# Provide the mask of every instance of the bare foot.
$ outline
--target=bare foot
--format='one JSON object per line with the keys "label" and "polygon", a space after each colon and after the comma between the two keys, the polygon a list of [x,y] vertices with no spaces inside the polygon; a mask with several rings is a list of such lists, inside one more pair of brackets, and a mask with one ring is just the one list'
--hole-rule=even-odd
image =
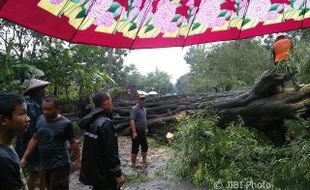
{"label": "bare foot", "polygon": [[148,167],[150,163],[146,161],[142,163],[142,165],[145,169],[146,168]]}

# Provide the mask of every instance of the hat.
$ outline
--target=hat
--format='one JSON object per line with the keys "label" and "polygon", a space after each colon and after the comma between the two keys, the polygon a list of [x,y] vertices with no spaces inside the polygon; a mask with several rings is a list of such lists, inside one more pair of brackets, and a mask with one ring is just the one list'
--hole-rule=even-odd
{"label": "hat", "polygon": [[145,99],[146,98],[144,94],[138,94],[137,97],[139,99]]}
{"label": "hat", "polygon": [[286,36],[285,33],[277,33],[276,35],[276,39],[280,38],[281,37],[285,37]]}
{"label": "hat", "polygon": [[37,79],[30,79],[27,86],[25,92],[24,90],[24,95],[26,95],[30,91],[34,89],[41,88],[43,88],[49,85],[50,83],[50,82]]}

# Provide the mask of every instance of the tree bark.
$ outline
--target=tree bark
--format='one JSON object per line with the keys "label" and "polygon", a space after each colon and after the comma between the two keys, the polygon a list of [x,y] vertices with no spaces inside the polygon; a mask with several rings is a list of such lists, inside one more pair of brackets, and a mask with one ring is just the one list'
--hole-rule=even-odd
{"label": "tree bark", "polygon": [[[241,118],[247,127],[255,128],[261,131],[276,145],[281,145],[285,143],[285,133],[288,131],[284,125],[284,119],[289,119],[298,120],[305,124],[305,119],[309,118],[310,102],[310,84],[306,85],[298,91],[291,89],[282,89],[281,84],[290,80],[292,75],[286,74],[281,74],[276,70],[272,70],[264,73],[261,77],[250,89],[243,91],[212,94],[205,94],[170,96],[151,99],[146,101],[146,105],[148,116],[148,123],[154,127],[158,124],[165,122],[174,121],[177,115],[183,111],[202,109],[205,115],[212,115],[215,113],[220,116],[220,127],[225,128],[229,122],[234,121]],[[115,114],[124,118],[123,119],[115,120],[116,127],[120,131],[129,127],[129,118],[126,122],[125,118],[129,116],[129,112],[134,102],[122,102],[119,107],[114,108]]]}

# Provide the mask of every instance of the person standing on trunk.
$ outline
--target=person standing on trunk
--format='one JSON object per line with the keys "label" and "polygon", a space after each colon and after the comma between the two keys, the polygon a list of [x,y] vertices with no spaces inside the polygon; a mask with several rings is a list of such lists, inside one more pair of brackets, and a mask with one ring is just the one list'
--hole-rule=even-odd
{"label": "person standing on trunk", "polygon": [[137,155],[139,151],[139,147],[141,146],[141,152],[143,165],[146,167],[147,165],[147,158],[148,144],[146,136],[147,132],[148,134],[147,119],[147,114],[146,110],[144,106],[144,102],[145,98],[144,94],[139,94],[137,97],[137,105],[133,106],[130,112],[130,125],[131,129],[132,145],[131,155],[132,167],[135,168],[136,166],[136,161]]}
{"label": "person standing on trunk", "polygon": [[[296,76],[298,68],[297,67],[296,63],[291,63],[293,62],[289,61],[289,57],[291,53],[293,50],[293,44],[292,40],[288,39],[284,33],[278,33],[276,39],[275,43],[273,45],[273,51],[274,65],[278,71],[279,71],[283,74],[288,74],[290,77],[296,91],[301,89],[304,86],[299,84],[298,83]],[[285,84],[281,84],[283,89]]]}

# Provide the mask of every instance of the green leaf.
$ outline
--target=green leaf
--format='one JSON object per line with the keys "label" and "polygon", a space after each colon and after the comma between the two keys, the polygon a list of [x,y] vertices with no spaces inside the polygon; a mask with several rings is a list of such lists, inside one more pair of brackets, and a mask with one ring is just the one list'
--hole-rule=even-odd
{"label": "green leaf", "polygon": [[86,15],[86,11],[87,13],[86,9],[82,9],[82,11],[80,11],[76,17],[77,18],[84,18]]}
{"label": "green leaf", "polygon": [[273,11],[277,10],[280,4],[281,3],[275,3],[274,5],[273,3],[269,11]]}
{"label": "green leaf", "polygon": [[131,27],[127,30],[130,31],[131,31],[137,28],[137,27],[136,23],[132,23]]}
{"label": "green leaf", "polygon": [[132,4],[134,0],[128,0],[129,9],[132,9]]}
{"label": "green leaf", "polygon": [[155,27],[152,25],[148,25],[148,27],[146,29],[144,33],[146,33],[154,29]]}
{"label": "green leaf", "polygon": [[130,20],[126,17],[124,17],[119,21],[122,22],[126,22]]}
{"label": "green leaf", "polygon": [[194,23],[192,27],[192,31],[193,31],[199,27],[200,25],[201,27],[201,24],[197,22],[195,23]]}
{"label": "green leaf", "polygon": [[151,15],[149,17],[148,15],[147,21],[146,19],[145,25],[148,25],[152,19],[153,18],[153,14],[152,13],[148,13]]}
{"label": "green leaf", "polygon": [[112,13],[113,13],[120,7],[122,6],[117,2],[113,2],[109,9],[107,10]]}
{"label": "green leaf", "polygon": [[226,10],[223,10],[220,12],[219,17],[224,17],[228,11],[229,10],[224,9]]}
{"label": "green leaf", "polygon": [[177,22],[178,20],[181,16],[180,14],[176,14],[172,20],[172,22]]}
{"label": "green leaf", "polygon": [[113,18],[119,17],[117,16],[120,16],[120,13],[118,13],[114,12],[113,14],[112,12]]}
{"label": "green leaf", "polygon": [[35,75],[36,76],[40,77],[45,75],[45,73],[41,70],[31,65],[27,64],[18,64],[11,67],[21,70],[19,71],[21,71],[30,73]]}
{"label": "green leaf", "polygon": [[286,13],[290,12],[296,9],[294,9],[294,8],[290,6],[286,11]]}
{"label": "green leaf", "polygon": [[305,15],[310,9],[308,8],[304,8],[304,10],[303,8],[299,14],[299,16]]}
{"label": "green leaf", "polygon": [[242,25],[243,26],[250,22],[252,20],[248,18],[247,18],[243,20]]}

